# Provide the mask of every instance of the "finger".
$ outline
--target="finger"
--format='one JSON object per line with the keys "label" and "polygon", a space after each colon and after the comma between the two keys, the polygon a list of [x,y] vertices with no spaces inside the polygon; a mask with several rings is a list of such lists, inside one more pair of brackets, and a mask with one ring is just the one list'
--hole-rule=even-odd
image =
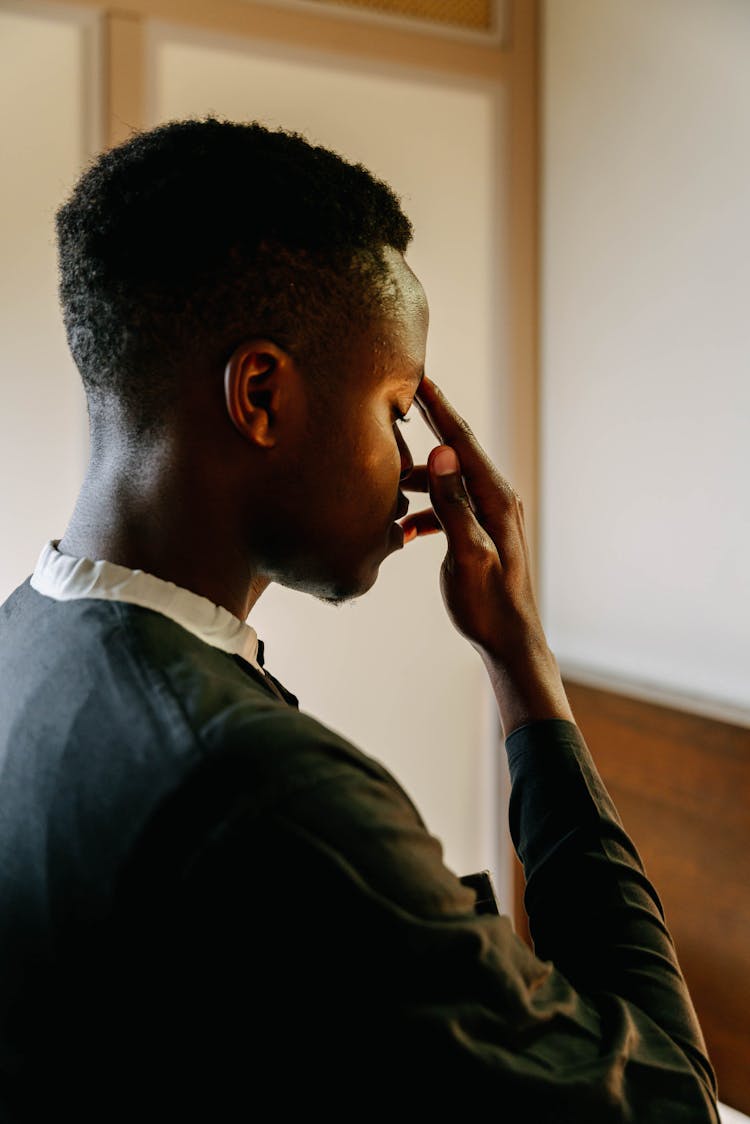
{"label": "finger", "polygon": [[425,375],[421,381],[415,400],[426,422],[441,442],[454,448],[460,457],[463,475],[468,480],[477,470],[497,474],[497,470],[475,437],[469,425],[455,409],[441,390]]}
{"label": "finger", "polygon": [[464,479],[477,520],[489,533],[496,545],[504,564],[512,560],[522,561],[525,553],[518,525],[517,513],[518,497],[507,479],[502,476],[474,436],[469,426],[454,408],[443,393],[425,375],[420,384],[415,400],[427,423],[433,431],[441,434],[442,443],[451,446],[458,455]]}
{"label": "finger", "polygon": [[430,509],[415,513],[404,518],[399,524],[404,532],[404,540],[405,544],[416,538],[435,533],[442,532],[443,528],[434,511]]}
{"label": "finger", "polygon": [[420,399],[421,390],[427,377],[425,374],[421,381],[415,397],[414,402],[426,424],[438,441],[442,441],[440,434],[430,419],[428,412]]}
{"label": "finger", "polygon": [[470,494],[478,501],[480,509],[490,509],[498,489],[502,492],[506,487],[509,492],[511,488],[503,479],[475,437],[468,424],[458,413],[442,392],[424,375],[415,400],[426,423],[437,436],[440,443],[451,446],[459,456],[463,475]]}
{"label": "finger", "polygon": [[400,482],[400,486],[403,491],[421,492],[426,493],[429,491],[429,473],[426,465],[418,465],[413,468],[409,475]]}
{"label": "finger", "polygon": [[443,445],[432,451],[428,463],[431,484],[430,495],[435,513],[447,536],[450,552],[458,563],[475,558],[477,548],[492,549],[494,545],[478,521],[472,509],[462,478],[462,467],[454,450]]}

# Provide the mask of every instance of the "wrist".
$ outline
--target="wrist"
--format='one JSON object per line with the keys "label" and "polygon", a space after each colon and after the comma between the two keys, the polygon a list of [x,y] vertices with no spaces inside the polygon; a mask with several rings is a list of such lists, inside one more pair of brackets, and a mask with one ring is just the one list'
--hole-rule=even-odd
{"label": "wrist", "polygon": [[497,702],[505,738],[521,726],[531,722],[549,719],[561,719],[575,723],[575,719],[563,685],[556,659],[545,642],[530,647],[520,659],[516,653],[512,662],[483,654],[482,658],[486,666]]}

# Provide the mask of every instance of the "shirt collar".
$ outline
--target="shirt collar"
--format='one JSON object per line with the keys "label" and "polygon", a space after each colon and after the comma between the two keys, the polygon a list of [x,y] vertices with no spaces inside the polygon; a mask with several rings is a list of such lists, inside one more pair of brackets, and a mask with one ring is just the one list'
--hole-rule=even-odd
{"label": "shirt collar", "polygon": [[206,643],[233,655],[238,655],[262,672],[263,646],[254,629],[224,608],[197,594],[141,570],[134,570],[102,560],[94,561],[61,553],[58,549],[59,540],[52,540],[44,546],[30,580],[33,588],[39,593],[60,601],[87,598],[129,602],[158,612],[168,617]]}

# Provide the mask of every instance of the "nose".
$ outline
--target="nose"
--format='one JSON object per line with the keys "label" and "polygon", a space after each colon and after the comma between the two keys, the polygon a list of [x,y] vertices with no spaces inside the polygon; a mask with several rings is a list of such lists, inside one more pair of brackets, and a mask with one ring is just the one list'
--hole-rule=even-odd
{"label": "nose", "polygon": [[397,439],[401,456],[401,469],[400,480],[404,480],[412,472],[414,465],[413,459],[409,450],[400,432],[396,429]]}

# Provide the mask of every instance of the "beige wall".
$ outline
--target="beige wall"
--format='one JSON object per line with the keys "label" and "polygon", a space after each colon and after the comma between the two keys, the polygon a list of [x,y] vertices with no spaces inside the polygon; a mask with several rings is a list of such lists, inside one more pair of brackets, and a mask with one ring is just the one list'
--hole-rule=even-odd
{"label": "beige wall", "polygon": [[88,156],[102,139],[96,120],[99,49],[96,22],[93,13],[0,4],[0,91],[3,168],[0,178],[0,402],[0,513],[3,549],[0,553],[0,600],[31,571],[46,538],[62,535],[85,466],[88,449],[84,398],[76,371],[68,354],[58,308],[53,213],[70,188]]}
{"label": "beige wall", "polygon": [[562,664],[575,678],[626,685],[631,690],[748,724],[750,720],[750,441],[750,318],[747,310],[750,274],[750,4],[743,0],[547,0],[544,8],[542,397],[543,603],[551,641]]}
{"label": "beige wall", "polygon": [[[114,10],[88,0],[76,7],[49,3],[0,3],[0,12],[28,27],[45,25],[59,36],[78,26],[80,35],[65,56],[65,77],[58,66],[40,67],[36,45],[6,75],[6,105],[18,99],[22,74],[33,75],[39,97],[28,99],[28,113],[4,139],[18,172],[17,189],[5,208],[21,260],[30,239],[44,248],[8,322],[1,353],[7,466],[1,493],[6,542],[3,596],[28,574],[43,540],[62,533],[84,465],[83,400],[64,345],[55,296],[52,213],[92,149],[166,116],[215,110],[231,116],[257,116],[242,94],[250,75],[284,67],[287,94],[292,74],[299,90],[287,105],[269,104],[279,124],[312,130],[318,138],[372,165],[402,190],[417,227],[413,264],[427,281],[433,316],[431,371],[447,386],[528,501],[532,537],[535,483],[534,190],[534,4],[518,3],[505,45],[477,43],[231,0],[215,3],[126,0]],[[259,608],[259,621],[275,669],[303,698],[303,704],[385,761],[410,788],[432,828],[445,842],[447,862],[459,871],[489,865],[509,902],[507,852],[497,813],[498,792],[504,782],[497,715],[478,659],[447,622],[436,585],[442,550],[436,537],[414,547],[401,575],[385,570],[375,592],[347,615],[328,612],[310,602],[285,605],[282,591]],[[313,72],[324,114],[301,119]],[[44,198],[35,202],[23,183],[45,184]],[[426,433],[414,440],[423,459],[432,443]],[[104,117],[104,131],[94,138],[91,122]],[[192,65],[196,81],[182,81]]]}

